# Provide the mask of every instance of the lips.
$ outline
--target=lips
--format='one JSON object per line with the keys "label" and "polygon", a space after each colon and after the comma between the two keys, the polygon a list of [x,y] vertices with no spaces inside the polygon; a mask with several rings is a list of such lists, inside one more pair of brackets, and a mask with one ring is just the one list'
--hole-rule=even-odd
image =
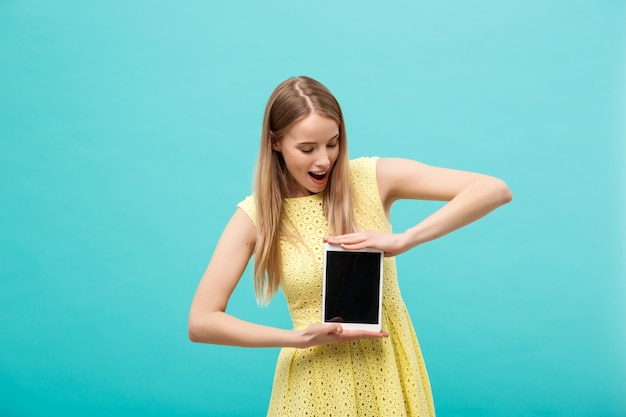
{"label": "lips", "polygon": [[314,172],[308,172],[309,175],[315,183],[321,184],[324,183],[327,177],[327,172],[316,173]]}

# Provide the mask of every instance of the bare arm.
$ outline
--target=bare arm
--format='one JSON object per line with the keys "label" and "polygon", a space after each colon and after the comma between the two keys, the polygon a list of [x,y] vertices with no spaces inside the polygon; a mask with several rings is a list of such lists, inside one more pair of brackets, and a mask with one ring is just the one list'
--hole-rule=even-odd
{"label": "bare arm", "polygon": [[414,161],[394,158],[377,160],[377,177],[381,198],[388,217],[392,203],[400,199],[414,199],[447,201],[449,202],[431,215],[403,233],[391,235],[374,232],[364,232],[326,238],[330,244],[340,244],[347,249],[358,249],[369,247],[384,250],[387,256],[393,256],[404,252],[418,245],[435,239],[464,226],[484,216],[496,208],[510,201],[512,196],[508,186],[502,181],[493,177],[477,173],[434,167]]}
{"label": "bare arm", "polygon": [[189,337],[193,342],[250,347],[305,347],[330,343],[337,343],[365,337],[384,337],[386,333],[343,330],[340,325],[331,324],[327,325],[315,324],[304,330],[287,330],[256,324],[238,319],[226,313],[227,303],[242,275],[252,254],[256,240],[256,230],[254,224],[240,208],[235,213],[223,231],[212,258],[198,286],[191,305],[188,322]]}

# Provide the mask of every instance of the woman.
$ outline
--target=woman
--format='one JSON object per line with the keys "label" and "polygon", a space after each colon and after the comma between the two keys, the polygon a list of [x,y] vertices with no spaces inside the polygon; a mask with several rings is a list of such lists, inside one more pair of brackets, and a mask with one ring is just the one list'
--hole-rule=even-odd
{"label": "woman", "polygon": [[[511,192],[501,180],[484,175],[434,167],[410,160],[365,158],[349,161],[344,120],[337,100],[322,84],[308,77],[295,77],[282,82],[272,94],[266,108],[253,195],[242,201],[224,230],[192,302],[189,318],[189,338],[195,342],[254,347],[281,347],[267,416],[434,416],[434,409],[429,381],[414,330],[399,291],[394,257],[418,245],[442,236],[479,218],[511,200]],[[384,251],[383,331],[344,330],[339,323],[321,324],[322,255],[324,241],[348,249],[374,248]],[[225,312],[229,298],[253,254],[255,290],[258,299],[265,303],[281,288],[286,298],[294,326],[292,330],[274,328],[239,320]],[[442,200],[448,203],[413,227],[401,233],[392,232],[389,215],[392,203],[400,199]]]}

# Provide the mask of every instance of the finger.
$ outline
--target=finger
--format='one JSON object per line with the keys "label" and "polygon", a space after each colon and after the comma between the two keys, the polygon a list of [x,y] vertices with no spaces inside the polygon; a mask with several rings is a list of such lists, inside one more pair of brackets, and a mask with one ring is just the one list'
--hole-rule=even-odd
{"label": "finger", "polygon": [[329,335],[334,334],[342,334],[343,332],[343,328],[341,325],[337,324],[325,324],[324,327],[324,333]]}
{"label": "finger", "polygon": [[353,242],[357,242],[363,240],[364,237],[359,233],[352,233],[348,234],[334,236],[328,236],[324,237],[325,241],[331,244],[335,244]]}
{"label": "finger", "polygon": [[372,248],[374,247],[372,243],[373,242],[365,241],[359,242],[341,243],[340,245],[343,249],[352,250],[358,250],[366,248]]}
{"label": "finger", "polygon": [[359,247],[362,248],[367,247],[368,243],[368,241],[364,239],[347,239],[343,240],[339,240],[331,242],[327,242],[333,245],[337,245],[343,247],[344,249],[351,248]]}
{"label": "finger", "polygon": [[364,330],[344,330],[344,336],[349,337],[354,339],[371,338],[379,338],[388,337],[388,333],[384,331],[377,332]]}

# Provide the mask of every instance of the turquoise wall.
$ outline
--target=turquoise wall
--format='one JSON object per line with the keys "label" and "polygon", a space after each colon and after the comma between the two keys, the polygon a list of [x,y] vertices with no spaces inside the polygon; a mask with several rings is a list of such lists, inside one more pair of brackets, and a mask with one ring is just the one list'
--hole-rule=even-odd
{"label": "turquoise wall", "polygon": [[[337,95],[345,110],[351,155],[405,156],[432,164],[490,173],[509,182],[515,201],[484,220],[398,257],[401,286],[418,333],[430,374],[439,416],[626,416],[626,283],[625,250],[626,2],[618,0],[572,1],[332,1],[310,2],[20,1],[0,0],[0,416],[264,416],[277,349],[250,349],[197,345],[187,341],[186,318],[191,297],[226,221],[250,190],[264,105],[273,87],[288,76],[304,74],[320,79]],[[228,308],[242,318],[288,328],[289,319],[281,297],[265,309],[256,307],[249,272],[245,275]],[[402,202],[392,212],[396,231],[410,226],[438,207],[438,203]]]}

